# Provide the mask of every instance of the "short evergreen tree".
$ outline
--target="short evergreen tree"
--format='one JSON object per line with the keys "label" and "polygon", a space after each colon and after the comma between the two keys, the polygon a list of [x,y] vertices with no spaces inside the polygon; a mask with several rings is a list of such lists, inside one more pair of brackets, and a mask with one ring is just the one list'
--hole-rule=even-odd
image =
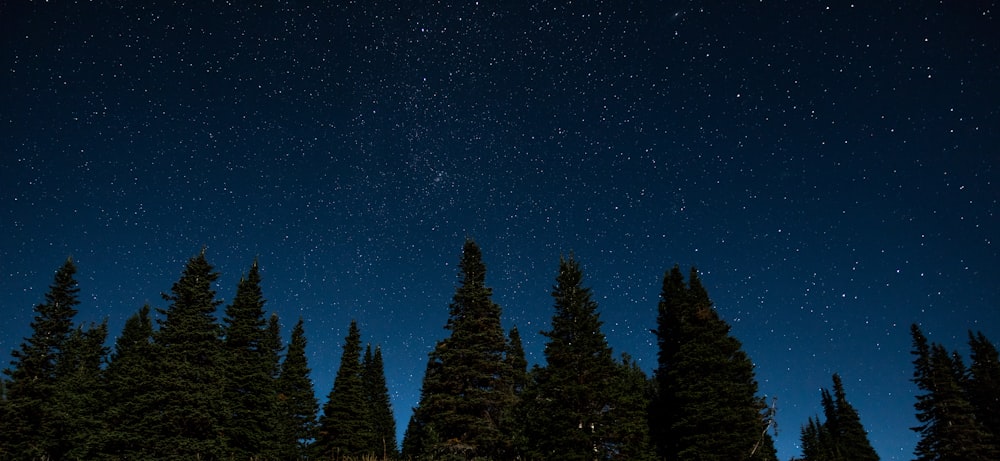
{"label": "short evergreen tree", "polygon": [[912,429],[921,435],[915,450],[917,461],[986,460],[997,459],[997,451],[991,435],[975,417],[975,412],[964,391],[965,368],[958,354],[950,354],[941,344],[930,344],[916,324],[911,326],[915,372],[912,380],[923,393],[917,395],[916,414],[919,425]]}
{"label": "short evergreen tree", "polygon": [[971,363],[969,369],[969,376],[966,387],[969,400],[973,407],[977,418],[991,435],[995,444],[1000,443],[1000,357],[996,348],[985,336],[981,331],[974,334],[969,331],[969,344],[971,351]]}
{"label": "short evergreen tree", "polygon": [[451,331],[450,336],[439,342],[430,354],[418,405],[415,409],[404,438],[404,456],[420,459],[432,456],[447,459],[464,459],[476,457],[503,457],[503,451],[512,444],[502,426],[513,401],[510,386],[504,384],[510,375],[509,363],[504,360],[508,343],[500,321],[501,308],[491,300],[493,290],[485,285],[486,267],[482,260],[481,249],[469,238],[464,244],[460,265],[460,280],[449,309],[449,318],[445,328]]}
{"label": "short evergreen tree", "polygon": [[277,345],[272,344],[274,332],[269,331],[264,309],[265,300],[262,292],[259,265],[254,261],[247,275],[240,280],[232,303],[226,308],[223,323],[223,352],[226,385],[224,399],[228,406],[224,431],[230,451],[230,456],[239,459],[273,455],[274,448],[276,389],[274,375],[278,359]]}
{"label": "short evergreen tree", "polygon": [[609,460],[634,461],[650,461],[656,459],[654,447],[649,434],[647,415],[653,391],[653,383],[646,374],[628,354],[622,354],[621,362],[617,364],[616,380],[611,389],[611,404],[609,410],[608,434],[600,451],[606,453]]}
{"label": "short evergreen tree", "polygon": [[160,327],[153,337],[157,348],[157,373],[151,383],[156,411],[148,416],[154,437],[148,444],[161,460],[220,459],[228,453],[223,430],[228,408],[224,399],[225,378],[224,357],[220,335],[221,330],[216,321],[215,313],[218,305],[212,285],[219,276],[208,262],[204,251],[189,260],[179,280],[173,284],[170,294],[162,295],[170,304],[167,309],[157,309],[166,318],[159,321]]}
{"label": "short evergreen tree", "polygon": [[850,461],[857,460],[878,461],[879,457],[871,445],[868,439],[857,412],[847,400],[842,381],[838,374],[833,374],[833,393],[826,389],[821,389],[821,402],[826,420],[822,422],[817,419],[810,418],[806,426],[802,428],[801,437],[803,452],[803,461]]}
{"label": "short evergreen tree", "polygon": [[105,431],[102,452],[112,459],[153,459],[155,454],[149,448],[149,441],[155,440],[156,435],[147,418],[155,412],[155,400],[149,389],[153,376],[157,371],[154,359],[157,355],[157,347],[151,342],[154,331],[151,316],[151,307],[147,304],[126,320],[121,334],[117,339],[105,373],[108,403],[103,416]]}
{"label": "short evergreen tree", "polygon": [[71,257],[55,273],[54,281],[45,295],[45,301],[35,306],[35,316],[31,324],[32,334],[12,354],[11,367],[3,371],[10,378],[6,385],[6,398],[3,419],[0,423],[0,446],[5,453],[17,459],[32,459],[52,456],[54,430],[51,426],[52,419],[50,403],[55,392],[57,373],[57,364],[64,352],[73,330],[73,320],[77,312],[79,288],[75,276],[77,269]]}
{"label": "short evergreen tree", "polygon": [[394,459],[399,456],[396,435],[396,426],[385,376],[383,358],[380,346],[375,348],[374,353],[369,345],[366,349],[362,363],[363,367],[363,387],[369,415],[372,438],[368,445],[379,459]]}
{"label": "short evergreen tree", "polygon": [[311,444],[315,436],[318,407],[305,351],[307,343],[304,331],[304,321],[300,318],[293,329],[285,357],[281,364],[277,385],[278,397],[278,458],[285,460],[307,459]]}
{"label": "short evergreen tree", "polygon": [[343,348],[340,365],[327,401],[323,408],[323,413],[319,420],[319,430],[315,445],[317,454],[320,458],[331,457],[335,458],[364,456],[374,451],[374,447],[369,445],[373,439],[369,409],[367,403],[361,359],[361,343],[360,332],[356,321],[352,321]]}
{"label": "short evergreen tree", "polygon": [[660,347],[656,375],[658,385],[657,398],[652,408],[650,418],[659,457],[670,459],[732,460],[758,459],[775,460],[776,455],[770,435],[766,431],[771,422],[765,417],[766,403],[758,397],[753,363],[743,350],[740,342],[729,334],[730,328],[719,316],[700,281],[696,270],[692,268],[686,287],[679,269],[676,265],[664,278],[655,333]]}
{"label": "short evergreen tree", "polygon": [[76,328],[67,341],[57,364],[57,377],[52,398],[49,402],[53,441],[50,451],[51,459],[92,459],[99,453],[104,436],[101,418],[107,399],[103,370],[108,351],[105,345],[108,330],[106,321],[86,329]]}

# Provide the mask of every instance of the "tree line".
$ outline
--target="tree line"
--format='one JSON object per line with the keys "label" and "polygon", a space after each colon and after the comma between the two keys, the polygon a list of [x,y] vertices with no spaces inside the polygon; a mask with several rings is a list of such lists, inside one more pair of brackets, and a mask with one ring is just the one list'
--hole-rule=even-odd
{"label": "tree line", "polygon": [[[127,320],[112,349],[107,346],[108,324],[74,325],[79,290],[72,258],[58,270],[43,303],[36,305],[30,336],[15,350],[0,386],[0,459],[289,460],[316,459],[525,460],[777,460],[773,439],[776,405],[759,395],[752,361],[716,310],[694,267],[686,278],[677,265],[665,273],[656,317],[657,367],[649,377],[628,354],[615,355],[603,334],[598,306],[574,256],[561,257],[552,292],[554,312],[549,330],[543,331],[545,363],[528,367],[518,329],[503,330],[500,306],[493,302],[480,247],[469,238],[463,246],[456,287],[445,328],[449,333],[430,351],[418,402],[407,425],[400,449],[379,346],[364,345],[356,320],[350,324],[333,386],[320,412],[307,361],[304,321],[299,319],[286,346],[282,342],[278,316],[266,314],[257,261],[239,281],[233,301],[222,310],[211,285],[219,277],[202,252],[188,261],[179,279],[165,296],[166,309],[144,306]],[[997,460],[1000,412],[1000,365],[995,347],[980,333],[970,334],[971,366],[938,344],[930,344],[914,325],[914,381],[923,394],[917,395],[917,460]],[[812,418],[801,428],[802,461],[878,460],[855,408],[848,402],[841,378],[834,374],[832,393],[824,388],[820,395],[824,419]]]}

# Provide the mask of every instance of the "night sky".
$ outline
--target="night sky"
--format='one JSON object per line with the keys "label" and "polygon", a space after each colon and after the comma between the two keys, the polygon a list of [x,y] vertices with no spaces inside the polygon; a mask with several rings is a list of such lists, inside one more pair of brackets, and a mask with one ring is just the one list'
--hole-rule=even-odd
{"label": "night sky", "polygon": [[820,391],[838,371],[882,459],[910,459],[916,441],[909,325],[918,322],[930,339],[967,354],[966,333],[970,328],[1000,340],[1000,32],[993,2],[646,1],[428,2],[208,2],[14,2],[0,4],[0,296],[3,312],[0,351],[6,356],[30,334],[29,324],[58,267],[71,255],[77,263],[82,299],[78,322],[109,320],[113,336],[146,301],[157,307],[190,258],[203,249],[221,275],[216,293],[227,302],[255,257],[260,259],[267,309],[280,314],[286,339],[296,319],[304,317],[317,396],[329,394],[350,320],[358,319],[363,341],[381,345],[400,431],[417,400],[428,353],[444,331],[463,241],[472,236],[480,245],[505,326],[520,328],[531,363],[539,363],[552,311],[551,291],[561,254],[575,254],[595,295],[611,347],[636,357],[648,372],[656,366],[655,317],[662,276],[672,265],[697,266],[716,307],[756,364],[761,394],[778,398],[779,458],[798,456],[800,426],[820,412]]}

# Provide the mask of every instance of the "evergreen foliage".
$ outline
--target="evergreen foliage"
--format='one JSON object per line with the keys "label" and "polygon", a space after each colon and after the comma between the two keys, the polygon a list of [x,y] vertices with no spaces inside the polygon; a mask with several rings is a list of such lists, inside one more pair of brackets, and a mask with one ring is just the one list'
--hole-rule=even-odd
{"label": "evergreen foliage", "polygon": [[370,424],[372,420],[370,416],[361,361],[361,342],[360,333],[356,321],[352,321],[343,348],[340,366],[327,402],[323,408],[323,414],[319,420],[319,430],[315,445],[317,457],[342,458],[346,456],[358,457],[370,454],[374,448],[370,444],[374,438]]}
{"label": "evergreen foliage", "polygon": [[492,289],[485,285],[486,267],[482,260],[481,249],[469,238],[464,245],[460,265],[460,280],[452,301],[446,328],[452,332],[449,337],[439,342],[430,354],[418,405],[415,409],[404,439],[404,456],[421,459],[432,456],[447,459],[465,459],[475,457],[504,457],[504,450],[510,446],[509,431],[502,427],[514,401],[511,388],[504,383],[512,376],[506,359],[507,339],[500,322],[501,308],[491,300]]}
{"label": "evergreen foliage", "polygon": [[910,327],[913,339],[914,371],[913,381],[923,393],[917,395],[916,409],[919,425],[912,429],[921,435],[915,451],[917,461],[990,460],[997,459],[998,453],[994,438],[975,415],[975,409],[965,393],[966,369],[958,354],[950,354],[941,344],[930,344],[916,324]]}
{"label": "evergreen foliage", "polygon": [[278,435],[278,459],[287,460],[304,459],[308,457],[311,443],[315,436],[318,407],[305,351],[307,343],[304,331],[304,321],[300,318],[293,329],[285,357],[280,366],[280,373],[277,381],[278,403],[277,429]]}
{"label": "evergreen foliage", "polygon": [[152,342],[154,330],[150,315],[151,307],[147,304],[126,320],[121,334],[117,339],[105,374],[107,394],[107,405],[104,411],[104,438],[101,451],[114,459],[152,459],[154,454],[149,448],[149,442],[157,436],[146,417],[156,410],[149,384],[157,371],[154,360],[158,349]]}
{"label": "evergreen foliage", "polygon": [[650,415],[658,456],[670,459],[733,460],[757,459],[773,460],[776,456],[770,436],[766,431],[771,422],[762,412],[767,410],[763,400],[757,397],[757,387],[752,362],[743,350],[740,342],[729,334],[730,327],[719,317],[698,277],[697,271],[692,268],[686,287],[679,268],[675,266],[664,278],[655,333],[660,347],[656,374],[658,394]]}
{"label": "evergreen foliage", "polygon": [[[583,275],[578,262],[573,257],[560,259],[559,270],[553,292],[555,313],[552,319],[552,329],[541,333],[548,338],[545,348],[546,366],[533,371],[534,381],[522,402],[527,408],[525,426],[529,457],[540,459],[560,458],[570,460],[612,459],[620,455],[626,440],[643,441],[646,431],[636,427],[627,417],[643,410],[642,395],[645,385],[644,374],[637,385],[630,368],[621,368],[612,357],[612,351],[601,329],[602,324],[590,289],[582,285]],[[626,393],[627,384],[638,388]],[[644,416],[637,421],[644,424]],[[631,428],[636,434],[628,433]]]}
{"label": "evergreen foliage", "polygon": [[255,456],[273,456],[276,450],[275,443],[276,388],[275,375],[279,359],[280,347],[280,338],[275,339],[277,322],[269,325],[263,308],[265,301],[260,284],[261,280],[258,262],[254,261],[247,275],[240,280],[232,303],[226,308],[223,323],[223,344],[225,380],[225,400],[227,407],[224,432],[231,456],[240,459],[248,459]]}
{"label": "evergreen foliage", "polygon": [[50,435],[52,442],[49,456],[54,459],[91,459],[100,451],[103,434],[101,430],[101,416],[106,399],[102,367],[106,360],[109,349],[105,345],[108,330],[106,321],[86,329],[76,328],[67,341],[57,364],[57,377],[53,395],[49,402],[53,433]]}
{"label": "evergreen foliage", "polygon": [[868,439],[857,412],[847,400],[842,381],[838,374],[833,374],[833,393],[826,389],[821,390],[821,402],[826,420],[822,423],[817,419],[810,418],[806,426],[802,427],[801,438],[803,450],[803,461],[878,461],[879,457],[871,445]]}
{"label": "evergreen foliage", "polygon": [[985,430],[989,432],[995,444],[1000,444],[1000,357],[996,348],[985,336],[981,331],[974,334],[969,331],[969,344],[971,351],[971,364],[969,368],[969,376],[966,384],[968,397],[975,410],[976,419],[981,422]]}
{"label": "evergreen foliage", "polygon": [[152,433],[156,434],[148,447],[162,460],[221,459],[228,453],[223,428],[228,409],[225,400],[225,358],[215,313],[218,305],[212,285],[219,276],[207,261],[204,251],[189,260],[179,280],[172,285],[171,294],[162,295],[170,304],[167,309],[157,309],[166,319],[159,321],[160,328],[154,335],[154,341],[157,346],[157,371],[150,383],[154,406],[158,410],[147,415]]}
{"label": "evergreen foliage", "polygon": [[396,459],[399,455],[396,434],[396,426],[384,373],[384,366],[381,348],[376,347],[373,354],[370,344],[366,349],[362,363],[363,367],[363,385],[370,423],[372,438],[368,443],[369,449],[382,459]]}
{"label": "evergreen foliage", "polygon": [[57,365],[64,355],[73,330],[73,320],[77,312],[79,288],[75,276],[77,269],[71,257],[56,272],[53,283],[44,297],[45,301],[34,308],[35,316],[31,324],[32,334],[12,354],[11,367],[3,371],[10,379],[6,384],[6,398],[3,419],[0,423],[0,454],[20,459],[41,458],[52,455],[56,442],[51,435],[55,433],[52,400],[57,390]]}

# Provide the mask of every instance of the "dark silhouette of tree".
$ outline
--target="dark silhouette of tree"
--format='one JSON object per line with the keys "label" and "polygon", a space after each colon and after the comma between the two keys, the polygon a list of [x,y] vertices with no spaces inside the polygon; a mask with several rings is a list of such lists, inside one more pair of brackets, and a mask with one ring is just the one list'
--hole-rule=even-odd
{"label": "dark silhouette of tree", "polygon": [[305,351],[307,343],[304,331],[304,321],[300,318],[293,329],[285,357],[281,364],[277,385],[278,397],[278,458],[285,460],[305,459],[311,451],[310,445],[316,434],[316,419],[318,411],[318,403],[316,398]]}
{"label": "dark silhouette of tree", "polygon": [[368,444],[369,449],[380,459],[396,459],[399,455],[396,436],[396,426],[384,373],[384,366],[382,353],[380,347],[376,347],[373,354],[370,344],[366,349],[362,363],[363,367],[363,385],[369,415],[371,419],[369,425],[371,429],[372,439]]}
{"label": "dark silhouette of tree", "polygon": [[1000,360],[997,349],[985,336],[981,331],[974,334],[969,331],[969,344],[971,351],[971,362],[967,384],[967,392],[969,400],[974,408],[976,418],[991,435],[994,444],[1000,443]]}
{"label": "dark silhouette of tree", "polygon": [[53,429],[50,453],[51,459],[93,459],[100,450],[104,434],[102,430],[102,415],[107,398],[103,368],[109,350],[105,345],[108,329],[106,321],[87,329],[77,328],[72,332],[57,363],[57,377],[51,401],[47,402],[51,409],[49,413]]}
{"label": "dark silhouette of tree", "polygon": [[[544,351],[547,365],[534,371],[534,381],[523,402],[527,409],[525,422],[529,457],[541,459],[557,458],[571,460],[613,459],[626,447],[626,440],[641,442],[646,429],[637,427],[624,416],[633,415],[624,403],[636,395],[626,395],[626,384],[634,385],[635,376],[630,376],[612,359],[612,352],[601,329],[602,324],[589,288],[582,285],[583,275],[578,262],[571,257],[561,258],[553,292],[555,313],[552,318],[552,329],[541,333],[548,338]],[[645,381],[643,376],[634,391],[642,393]],[[631,401],[642,410],[645,405]],[[631,428],[636,434],[626,433]],[[637,421],[644,423],[644,416]]]}
{"label": "dark silhouette of tree", "polygon": [[171,293],[162,295],[170,304],[167,309],[157,309],[166,318],[159,321],[160,328],[154,335],[154,341],[157,346],[157,372],[151,383],[156,409],[149,417],[154,438],[148,442],[156,457],[166,460],[221,459],[227,452],[224,429],[228,408],[224,400],[225,374],[225,358],[215,313],[218,305],[212,285],[218,277],[203,251],[189,260],[179,280],[172,285]]}
{"label": "dark silhouette of tree", "polygon": [[481,249],[469,238],[465,243],[460,264],[460,280],[452,301],[446,328],[452,332],[449,337],[439,342],[430,354],[418,405],[415,409],[404,439],[404,456],[418,458],[433,456],[448,459],[463,459],[475,457],[502,457],[502,452],[511,444],[502,426],[514,400],[509,386],[504,383],[511,375],[505,356],[507,349],[506,335],[501,325],[501,308],[491,300],[492,289],[485,285],[486,267],[482,260]]}
{"label": "dark silhouette of tree", "polygon": [[753,363],[742,349],[741,343],[729,334],[730,328],[719,316],[700,281],[697,271],[692,268],[686,287],[679,269],[676,265],[664,278],[655,333],[660,347],[656,375],[658,386],[657,398],[652,408],[650,418],[659,457],[670,459],[732,460],[758,459],[771,460],[776,458],[773,442],[766,430],[770,423],[765,402],[758,397]]}
{"label": "dark silhouette of tree", "polygon": [[148,418],[156,411],[154,398],[149,385],[157,371],[154,360],[158,349],[152,342],[154,330],[150,315],[151,307],[147,304],[126,320],[121,334],[117,339],[105,374],[108,399],[104,414],[105,439],[101,451],[114,459],[152,459],[155,455],[149,448],[149,442],[157,436]]}
{"label": "dark silhouette of tree", "polygon": [[991,435],[975,416],[975,409],[969,401],[963,387],[966,377],[966,368],[957,354],[950,354],[941,344],[930,344],[915,323],[911,328],[915,371],[913,381],[923,393],[917,395],[915,406],[919,425],[912,429],[921,435],[915,450],[917,461],[986,460],[998,459],[997,450]]}
{"label": "dark silhouette of tree", "polygon": [[607,425],[608,432],[603,451],[610,460],[650,461],[656,459],[654,447],[650,437],[647,416],[654,384],[636,362],[627,354],[623,353],[617,367],[616,381],[611,388],[611,403]]}
{"label": "dark silhouette of tree", "polygon": [[375,450],[369,445],[373,439],[369,406],[366,401],[366,392],[364,388],[364,379],[361,361],[361,342],[360,333],[356,321],[352,321],[343,348],[340,365],[333,386],[323,410],[323,414],[319,420],[319,430],[315,445],[317,456],[339,458],[348,456],[357,457],[369,454]]}
{"label": "dark silhouette of tree", "polygon": [[838,374],[833,374],[833,394],[826,388],[821,390],[821,403],[824,411],[825,423],[811,417],[806,426],[802,427],[801,436],[803,451],[803,461],[878,461],[879,457],[871,445],[857,412],[847,400],[842,381]]}
{"label": "dark silhouette of tree", "polygon": [[274,332],[269,331],[264,309],[265,300],[262,293],[259,266],[255,260],[247,275],[240,279],[232,304],[226,307],[223,323],[223,342],[225,381],[225,401],[228,406],[226,416],[224,432],[232,457],[239,459],[249,459],[256,456],[274,456],[274,447],[276,391],[275,372],[278,361],[277,345],[272,344]]}
{"label": "dark silhouette of tree", "polygon": [[57,365],[64,352],[73,330],[73,320],[77,312],[79,288],[75,276],[77,269],[71,257],[55,273],[54,282],[44,296],[45,301],[34,308],[35,316],[31,324],[32,333],[12,354],[11,367],[3,371],[10,378],[6,385],[6,399],[0,424],[0,454],[19,459],[35,459],[53,455],[52,418],[50,403],[55,392],[57,373]]}

